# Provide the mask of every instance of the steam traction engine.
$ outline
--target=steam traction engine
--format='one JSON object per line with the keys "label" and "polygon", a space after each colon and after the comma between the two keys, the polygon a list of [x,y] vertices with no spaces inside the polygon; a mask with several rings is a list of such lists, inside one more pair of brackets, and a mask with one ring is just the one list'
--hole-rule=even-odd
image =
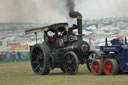
{"label": "steam traction engine", "polygon": [[106,41],[105,46],[101,46],[100,49],[101,53],[102,52],[100,59],[98,59],[94,60],[91,64],[91,69],[93,74],[96,75],[100,75],[105,73],[107,75],[114,75],[119,73],[120,72],[128,72],[128,46],[126,37],[125,40],[119,39],[115,39],[111,40],[111,44],[113,45],[108,45],[107,39],[106,37]]}
{"label": "steam traction engine", "polygon": [[[77,73],[78,72],[79,64],[83,64],[87,63],[87,65],[90,70],[89,63],[89,62],[88,58],[90,53],[90,48],[87,42],[83,41],[82,34],[82,16],[80,13],[76,12],[72,12],[71,14],[70,12],[70,17],[75,18],[77,18],[77,25],[73,25],[73,27],[68,28],[67,29],[68,25],[67,23],[61,23],[55,24],[48,26],[34,29],[26,30],[25,32],[26,34],[31,33],[33,33],[37,34],[37,32],[44,32],[44,42],[39,44],[35,44],[34,46],[30,46],[30,55],[32,68],[35,73],[41,75],[47,75],[50,71],[51,70],[55,68],[61,68],[62,71],[67,74],[71,74],[72,75]],[[74,30],[77,30],[77,33],[74,32]]]}

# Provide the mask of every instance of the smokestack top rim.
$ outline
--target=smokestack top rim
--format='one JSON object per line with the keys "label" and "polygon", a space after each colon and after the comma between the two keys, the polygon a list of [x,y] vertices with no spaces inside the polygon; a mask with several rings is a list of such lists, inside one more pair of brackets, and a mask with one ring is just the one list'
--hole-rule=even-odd
{"label": "smokestack top rim", "polygon": [[70,11],[69,14],[70,17],[73,18],[81,19],[82,18],[82,14],[80,12],[76,11]]}

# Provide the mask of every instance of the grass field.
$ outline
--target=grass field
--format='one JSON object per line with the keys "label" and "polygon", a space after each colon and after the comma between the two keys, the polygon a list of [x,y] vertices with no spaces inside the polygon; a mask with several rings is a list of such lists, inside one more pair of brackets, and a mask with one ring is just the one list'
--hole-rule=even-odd
{"label": "grass field", "polygon": [[44,75],[42,76],[36,75],[32,72],[30,63],[28,62],[22,62],[16,63],[16,62],[14,63],[0,63],[0,85],[128,85],[128,75],[126,74],[111,76],[103,76],[105,75],[99,76],[95,76],[93,75],[87,70],[85,65],[81,66],[80,65],[79,72],[77,75],[65,75],[63,72],[62,73],[60,69],[56,69],[52,71],[51,71],[49,75]]}

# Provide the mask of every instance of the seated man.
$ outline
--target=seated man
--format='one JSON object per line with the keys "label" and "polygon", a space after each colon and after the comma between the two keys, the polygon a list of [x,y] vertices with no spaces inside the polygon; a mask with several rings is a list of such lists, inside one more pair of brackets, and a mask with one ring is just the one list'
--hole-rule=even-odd
{"label": "seated man", "polygon": [[48,37],[48,41],[53,44],[53,42],[54,44],[56,40],[55,33],[51,31],[48,31],[47,33]]}

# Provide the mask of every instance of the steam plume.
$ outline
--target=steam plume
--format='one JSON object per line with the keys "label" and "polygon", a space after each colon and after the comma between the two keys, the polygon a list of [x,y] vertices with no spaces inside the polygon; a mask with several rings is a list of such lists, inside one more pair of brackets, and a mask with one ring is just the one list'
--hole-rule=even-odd
{"label": "steam plume", "polygon": [[54,0],[56,1],[56,5],[58,9],[59,7],[59,10],[65,17],[69,25],[70,28],[73,24],[74,22],[74,20],[73,19],[69,17],[69,14],[70,12],[75,10],[75,1],[77,0]]}
{"label": "steam plume", "polygon": [[69,11],[74,11],[75,5],[74,0],[66,0],[67,4],[67,6],[69,9]]}
{"label": "steam plume", "polygon": [[[24,22],[29,22],[43,23],[47,22],[50,24],[57,22],[67,21],[65,20],[65,16],[69,22],[73,22],[72,21],[69,17],[69,11],[73,10],[77,10],[81,12],[85,19],[90,18],[94,19],[97,18],[111,17],[122,16],[128,16],[128,4],[127,6],[128,0],[0,0],[0,22],[15,22],[19,21]],[[57,8],[61,9],[59,10],[59,12]],[[52,4],[55,3],[56,1],[56,4]],[[75,5],[76,3],[76,7]]]}

